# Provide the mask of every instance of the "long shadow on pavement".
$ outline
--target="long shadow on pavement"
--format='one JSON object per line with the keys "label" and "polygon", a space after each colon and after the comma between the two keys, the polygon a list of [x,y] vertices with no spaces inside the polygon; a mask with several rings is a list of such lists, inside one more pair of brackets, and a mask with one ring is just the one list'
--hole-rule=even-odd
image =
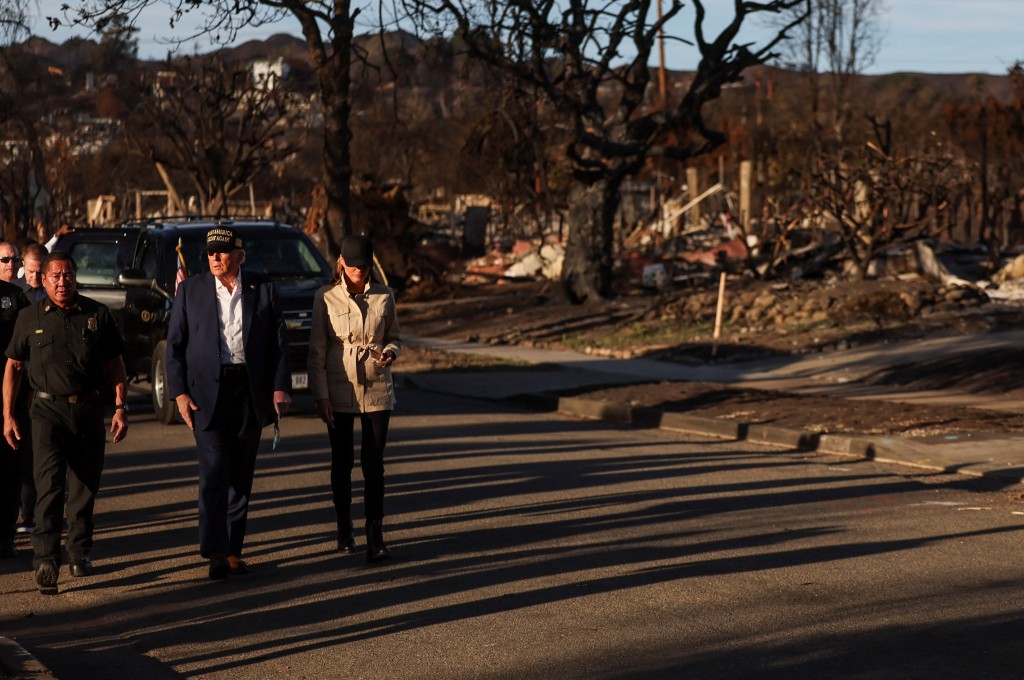
{"label": "long shadow on pavement", "polygon": [[[782,451],[771,454],[698,438],[653,437],[608,424],[541,418],[524,425],[517,410],[458,399],[413,400],[413,409],[397,414],[388,453],[389,533],[396,560],[381,568],[366,567],[359,556],[340,558],[333,552],[333,514],[327,482],[329,459],[322,434],[288,437],[279,451],[261,453],[250,528],[249,555],[258,558],[251,575],[224,583],[207,582],[194,555],[194,464],[190,459],[150,466],[153,460],[174,461],[171,450],[110,457],[105,489],[120,498],[103,514],[100,544],[107,562],[99,576],[72,586],[83,596],[95,596],[89,606],[15,620],[2,616],[5,633],[17,636],[63,677],[114,677],[118,659],[149,650],[190,673],[243,672],[246,665],[410,631],[613,593],[626,597],[648,587],[671,584],[686,588],[709,579],[914,551],[924,546],[1021,531],[1015,525],[874,540],[853,534],[848,519],[812,515],[827,506],[868,507],[880,498],[923,493],[925,485],[912,479],[896,479],[868,466],[839,478]],[[731,669],[743,669],[736,677],[816,676],[857,668],[863,677],[941,677],[949,662],[919,656],[932,637],[951,637],[952,620],[915,628],[866,630],[850,639],[813,630],[796,639],[763,639],[757,646],[731,645],[727,651],[662,648],[644,663],[642,677],[723,677]],[[962,620],[973,640],[1001,626],[1020,631],[1019,616],[979,616]],[[612,651],[591,661],[609,678],[638,677]],[[768,529],[772,519],[806,506],[812,514],[805,527]],[[767,518],[763,526],[723,532],[732,515]],[[1021,652],[1024,638],[1002,633],[999,642]],[[430,416],[465,416],[466,424],[430,423]],[[520,677],[545,677],[545,669],[524,667]],[[174,491],[172,502],[156,502],[156,492]]]}

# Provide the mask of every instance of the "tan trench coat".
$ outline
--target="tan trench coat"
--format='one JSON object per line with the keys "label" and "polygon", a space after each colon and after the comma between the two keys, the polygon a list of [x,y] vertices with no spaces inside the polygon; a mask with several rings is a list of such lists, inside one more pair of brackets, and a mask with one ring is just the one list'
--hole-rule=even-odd
{"label": "tan trench coat", "polygon": [[393,291],[383,284],[371,283],[364,293],[353,299],[343,283],[322,287],[314,297],[313,314],[308,356],[309,388],[315,400],[328,399],[333,411],[341,413],[361,413],[393,409],[395,399],[391,368],[378,368],[371,359],[371,348],[375,347],[382,352],[390,350],[398,357],[401,353],[401,340]]}

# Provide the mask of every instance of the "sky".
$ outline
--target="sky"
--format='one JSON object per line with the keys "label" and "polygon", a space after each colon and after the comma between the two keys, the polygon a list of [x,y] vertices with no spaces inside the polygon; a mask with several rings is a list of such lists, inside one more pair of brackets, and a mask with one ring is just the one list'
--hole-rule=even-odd
{"label": "sky", "polygon": [[[983,73],[1003,75],[1016,60],[1024,61],[1024,0],[882,0],[884,5],[878,21],[882,31],[882,42],[874,63],[865,69],[866,74],[879,74],[908,71],[930,73]],[[167,13],[159,3],[139,17],[139,56],[146,59],[163,59],[169,50],[165,39],[169,34]],[[57,14],[61,3],[73,4],[73,0],[36,0],[38,17],[32,32],[58,44],[72,36],[93,37],[82,29],[52,31],[43,17]],[[666,67],[675,70],[689,70],[697,65],[696,49],[668,42],[666,49]],[[278,32],[301,36],[296,22],[289,20],[243,32],[236,42],[265,38]],[[717,10],[723,22],[732,5],[731,0],[707,0],[709,28],[713,28]],[[742,42],[757,42],[766,38],[767,30],[752,23],[740,36]],[[680,36],[689,36],[688,25],[690,14],[677,21]],[[195,43],[195,51],[206,52],[214,48],[209,41]]]}

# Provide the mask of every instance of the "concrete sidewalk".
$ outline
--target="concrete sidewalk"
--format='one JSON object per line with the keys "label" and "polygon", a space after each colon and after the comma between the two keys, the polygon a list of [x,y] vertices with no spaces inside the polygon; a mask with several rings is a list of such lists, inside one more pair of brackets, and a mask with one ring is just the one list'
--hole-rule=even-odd
{"label": "concrete sidewalk", "polygon": [[[555,351],[506,345],[493,346],[417,337],[406,338],[409,343],[443,350],[489,356],[532,364],[546,364],[583,371],[578,380],[595,379],[580,385],[658,380],[686,380],[725,383],[747,388],[774,390],[799,394],[935,405],[942,404],[984,409],[1024,413],[1024,399],[1010,400],[998,393],[979,393],[953,387],[941,390],[913,391],[882,385],[867,385],[859,381],[886,368],[972,353],[1024,347],[1024,329],[999,333],[948,337],[872,346],[840,351],[727,364],[690,366],[647,359],[612,359],[568,351]],[[522,378],[509,383],[483,386],[489,398],[503,398],[538,384],[531,375],[524,373]],[[572,384],[569,377],[558,378],[545,370],[546,379]],[[557,383],[551,390],[563,389]],[[445,376],[434,376],[443,381]]]}
{"label": "concrete sidewalk", "polygon": [[645,426],[705,434],[810,451],[851,456],[951,472],[992,477],[1017,483],[1024,482],[1024,434],[982,433],[917,438],[870,436],[822,435],[774,426],[697,417],[552,395],[572,388],[667,380],[685,380],[723,383],[749,388],[854,399],[957,406],[1024,413],[1024,401],[1005,399],[1002,395],[954,389],[914,391],[864,384],[858,380],[895,365],[962,354],[1024,346],[1024,330],[1003,333],[943,338],[854,349],[847,351],[724,365],[689,366],[644,359],[611,359],[572,352],[510,346],[492,346],[415,337],[406,338],[410,344],[452,352],[467,353],[538,365],[536,370],[480,371],[410,374],[403,378],[422,390],[495,400],[507,400],[571,414]]}

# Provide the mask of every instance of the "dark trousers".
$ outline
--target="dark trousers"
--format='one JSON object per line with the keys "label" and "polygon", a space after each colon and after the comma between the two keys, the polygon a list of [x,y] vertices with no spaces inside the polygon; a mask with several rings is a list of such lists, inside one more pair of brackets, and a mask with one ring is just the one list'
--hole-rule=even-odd
{"label": "dark trousers", "polygon": [[33,457],[31,429],[26,400],[19,400],[15,408],[15,417],[21,428],[22,439],[17,450],[11,449],[4,439],[0,438],[0,543],[9,542],[15,535],[19,510],[25,523],[33,523],[36,498],[33,470]]}
{"label": "dark trousers", "polygon": [[248,379],[244,371],[222,372],[218,398],[211,425],[206,431],[194,431],[197,447],[199,470],[199,543],[201,556],[207,557],[217,554],[241,556],[246,531],[248,507],[253,481],[257,453],[262,429],[257,418],[250,391]]}
{"label": "dark trousers", "polygon": [[0,544],[7,543],[14,539],[20,502],[21,484],[22,477],[21,470],[21,462],[25,452],[21,448],[17,451],[12,450],[4,440],[0,445]]}
{"label": "dark trousers", "polygon": [[[361,423],[361,437],[360,460],[364,481],[364,516],[367,521],[384,519],[384,463],[383,458],[391,411],[383,410],[358,415]],[[331,478],[332,493],[340,530],[344,523],[351,523],[351,476],[354,464],[354,421],[357,414],[347,413],[333,413],[335,427],[328,429],[332,457]]]}
{"label": "dark trousers", "polygon": [[29,408],[32,398],[30,390],[25,390],[27,396],[20,400],[16,408],[16,418],[19,424],[27,425],[22,430],[22,436],[17,454],[20,462],[22,483],[21,490],[21,515],[23,523],[30,525],[34,523],[36,496],[34,476],[33,452]]}
{"label": "dark trousers", "polygon": [[36,526],[32,536],[36,567],[41,560],[51,559],[60,564],[60,540],[65,513],[67,521],[66,550],[73,557],[88,554],[92,548],[94,525],[93,514],[104,462],[105,437],[103,405],[98,398],[74,404],[55,400],[45,400],[36,398],[31,408],[32,433],[34,453],[34,474],[37,497],[35,512]]}

